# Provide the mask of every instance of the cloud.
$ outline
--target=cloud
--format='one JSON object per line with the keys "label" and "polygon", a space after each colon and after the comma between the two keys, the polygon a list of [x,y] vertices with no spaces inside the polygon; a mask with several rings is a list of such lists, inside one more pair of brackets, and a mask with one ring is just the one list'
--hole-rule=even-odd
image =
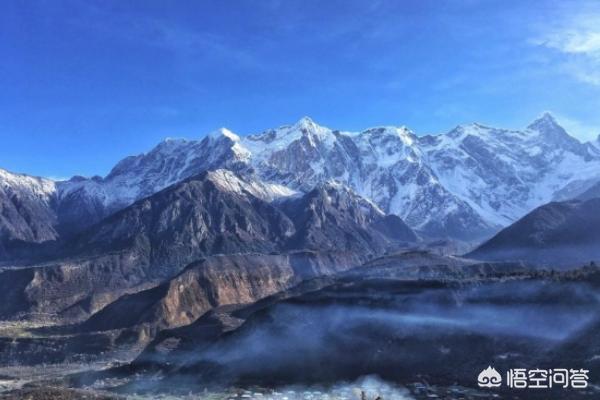
{"label": "cloud", "polygon": [[[596,2],[594,7],[583,7],[577,10],[560,8],[556,15],[551,15],[544,19],[546,23],[538,25],[538,35],[531,39],[530,43],[554,52],[558,57],[559,67],[566,73],[584,83],[600,86],[600,8]],[[547,21],[556,21],[551,24]]]}
{"label": "cloud", "polygon": [[[544,42],[540,43],[548,47],[553,48],[565,53],[578,54],[584,54],[592,56],[596,56],[600,55],[600,26],[598,26],[596,31],[580,27],[578,29],[570,29],[549,35]],[[600,24],[600,20],[597,22]]]}

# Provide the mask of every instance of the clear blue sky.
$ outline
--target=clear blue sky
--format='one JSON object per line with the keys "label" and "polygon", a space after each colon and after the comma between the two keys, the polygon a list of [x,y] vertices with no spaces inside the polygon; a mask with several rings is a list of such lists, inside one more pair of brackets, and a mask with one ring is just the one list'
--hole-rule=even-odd
{"label": "clear blue sky", "polygon": [[406,125],[419,134],[444,132],[458,124],[476,121],[504,127],[521,127],[547,109],[579,137],[589,139],[600,133],[600,2],[587,1],[435,0],[394,1],[360,0],[110,1],[3,1],[0,18],[0,168],[46,176],[103,175],[122,157],[146,151],[166,136],[196,138],[223,125],[242,135],[293,122],[307,114],[323,125],[352,131],[383,124]]}

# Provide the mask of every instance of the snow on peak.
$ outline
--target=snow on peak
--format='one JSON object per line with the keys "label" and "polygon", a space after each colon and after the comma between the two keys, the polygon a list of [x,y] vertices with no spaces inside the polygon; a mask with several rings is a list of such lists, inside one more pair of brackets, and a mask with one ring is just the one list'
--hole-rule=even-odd
{"label": "snow on peak", "polygon": [[318,124],[313,121],[310,117],[306,116],[304,116],[293,125],[293,128],[298,129],[316,130],[319,126]]}
{"label": "snow on peak", "polygon": [[393,128],[394,133],[408,146],[412,146],[415,142],[417,138],[415,134],[405,126],[402,126],[398,128]]}
{"label": "snow on peak", "polygon": [[268,201],[273,201],[283,197],[289,197],[297,194],[299,192],[278,184],[268,183],[252,180],[243,180],[234,173],[225,169],[218,169],[213,171],[208,172],[208,178],[221,189],[232,193],[241,194],[246,192],[258,198]]}
{"label": "snow on peak", "polygon": [[549,130],[563,129],[558,123],[554,116],[548,112],[544,112],[543,114],[527,126],[527,129],[541,132]]}
{"label": "snow on peak", "polygon": [[360,133],[364,136],[391,136],[400,138],[405,145],[411,146],[415,142],[417,138],[415,134],[410,130],[404,126],[399,127],[393,126],[382,126],[370,128]]}
{"label": "snow on peak", "polygon": [[405,127],[383,126],[368,129],[362,132],[357,136],[359,147],[365,151],[370,152],[379,159],[384,158],[388,160],[384,164],[394,163],[398,161],[402,158],[412,159],[416,150],[418,139],[414,133]]}
{"label": "snow on peak", "polygon": [[455,128],[452,132],[456,132],[461,134],[472,135],[479,135],[485,133],[491,129],[487,126],[476,122],[472,122],[472,123],[460,125]]}
{"label": "snow on peak", "polygon": [[309,140],[312,145],[316,145],[315,140],[316,140],[330,144],[334,140],[334,136],[332,132],[329,128],[322,126],[316,123],[308,117],[303,117],[295,124],[290,128],[290,132],[295,136],[306,136]]}
{"label": "snow on peak", "polygon": [[220,128],[208,134],[207,136],[211,138],[216,139],[223,137],[225,137],[233,141],[234,142],[238,142],[241,140],[240,137],[228,129],[223,127]]}
{"label": "snow on peak", "polygon": [[390,135],[397,136],[401,138],[411,138],[411,139],[415,136],[413,132],[404,126],[397,127],[395,126],[379,126],[373,127],[365,130],[362,133],[370,135]]}
{"label": "snow on peak", "polygon": [[545,111],[537,118],[536,119],[534,122],[538,121],[542,121],[555,122],[556,124],[556,120],[555,118],[549,111]]}
{"label": "snow on peak", "polygon": [[288,148],[292,143],[304,138],[309,141],[310,146],[315,147],[319,144],[323,144],[327,147],[331,147],[337,138],[330,129],[319,125],[308,117],[304,117],[293,125],[286,125],[257,134],[248,136],[242,139],[242,143],[251,153],[257,160],[263,160],[270,154]]}
{"label": "snow on peak", "polygon": [[16,188],[22,192],[26,192],[47,200],[56,192],[56,182],[50,179],[30,176],[25,174],[13,173],[0,168],[0,188],[5,187]]}
{"label": "snow on peak", "polygon": [[569,134],[556,120],[550,113],[545,113],[526,128],[530,132],[537,133],[537,138],[539,142],[543,142],[542,145],[551,148],[555,151],[561,151],[565,150],[578,155],[582,156],[587,153],[587,147],[578,140]]}
{"label": "snow on peak", "polygon": [[239,160],[248,160],[251,156],[251,152],[245,147],[241,144],[242,140],[239,136],[234,133],[226,128],[222,127],[212,132],[207,135],[208,138],[214,141],[220,141],[223,137],[227,139],[226,143],[234,143],[231,146],[231,150],[234,154]]}

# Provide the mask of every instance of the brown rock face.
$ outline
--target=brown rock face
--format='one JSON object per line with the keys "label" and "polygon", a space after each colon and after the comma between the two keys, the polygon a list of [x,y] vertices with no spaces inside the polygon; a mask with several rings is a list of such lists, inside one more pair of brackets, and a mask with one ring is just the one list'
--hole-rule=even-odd
{"label": "brown rock face", "polygon": [[131,252],[122,252],[84,259],[65,261],[48,265],[9,270],[0,273],[0,317],[7,319],[21,317],[26,315],[35,317],[39,314],[51,314],[55,317],[66,316],[73,318],[89,315],[128,291],[137,291],[154,282],[148,273],[148,260],[145,256]]}
{"label": "brown rock face", "polygon": [[145,325],[152,330],[178,327],[189,324],[211,309],[222,306],[252,303],[260,299],[289,288],[306,279],[329,274],[359,265],[362,259],[346,254],[320,254],[309,252],[299,252],[287,255],[273,255],[251,254],[220,256],[215,256],[190,265],[178,276],[154,288],[122,297],[99,312],[82,325],[82,329],[92,331],[117,329],[141,325]]}

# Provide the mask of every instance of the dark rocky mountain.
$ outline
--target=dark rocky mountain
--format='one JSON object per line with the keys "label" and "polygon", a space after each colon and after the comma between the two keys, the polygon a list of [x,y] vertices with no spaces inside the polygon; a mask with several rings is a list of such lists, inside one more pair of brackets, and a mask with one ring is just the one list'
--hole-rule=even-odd
{"label": "dark rocky mountain", "polygon": [[302,197],[281,200],[278,205],[294,223],[296,231],[289,239],[287,247],[294,249],[308,249],[324,251],[351,251],[367,255],[379,254],[391,248],[394,244],[413,243],[418,240],[417,236],[398,216],[385,214],[371,202],[359,196],[348,188],[336,183],[327,183],[318,186]]}
{"label": "dark rocky mountain", "polygon": [[227,170],[218,170],[203,173],[138,202],[122,211],[116,213],[80,237],[73,245],[83,251],[113,251],[133,246],[151,255],[152,263],[170,271],[170,260],[187,259],[192,260],[206,255],[251,252],[267,253],[288,250],[346,251],[364,255],[379,254],[398,244],[414,243],[419,239],[399,217],[387,216],[371,203],[341,185],[329,183],[319,186],[305,195],[291,196],[280,187],[242,178]]}
{"label": "dark rocky mountain", "polygon": [[[60,258],[30,267],[0,272],[0,286],[6,290],[1,294],[0,315],[6,318],[23,313],[52,313],[60,317],[81,318],[98,310],[124,293],[139,291],[175,275],[192,262],[214,254],[258,253],[265,254],[295,250],[311,249],[326,252],[345,252],[353,254],[360,260],[418,239],[398,218],[387,217],[365,200],[340,186],[326,186],[327,190],[319,189],[295,200],[306,206],[298,215],[291,213],[287,201],[272,201],[290,193],[279,186],[243,179],[228,170],[217,170],[200,174],[139,201],[103,220],[75,238],[62,244],[58,251]],[[307,214],[314,205],[318,212],[313,215]],[[340,208],[330,202],[335,199]]]}
{"label": "dark rocky mountain", "polygon": [[523,260],[551,266],[564,265],[576,265],[594,260],[600,260],[600,214],[598,210],[600,206],[600,198],[593,198],[586,200],[575,200],[563,202],[555,202],[539,207],[515,223],[506,228],[468,255],[475,258],[495,260]]}
{"label": "dark rocky mountain", "polygon": [[173,264],[181,266],[201,257],[212,254],[245,252],[252,251],[266,253],[280,249],[294,230],[292,222],[280,211],[268,202],[256,196],[261,196],[254,188],[262,188],[258,183],[243,181],[230,171],[218,170],[203,173],[143,199],[105,219],[70,244],[79,252],[92,253],[110,252],[133,248],[148,255],[157,275],[166,276],[178,270]]}

